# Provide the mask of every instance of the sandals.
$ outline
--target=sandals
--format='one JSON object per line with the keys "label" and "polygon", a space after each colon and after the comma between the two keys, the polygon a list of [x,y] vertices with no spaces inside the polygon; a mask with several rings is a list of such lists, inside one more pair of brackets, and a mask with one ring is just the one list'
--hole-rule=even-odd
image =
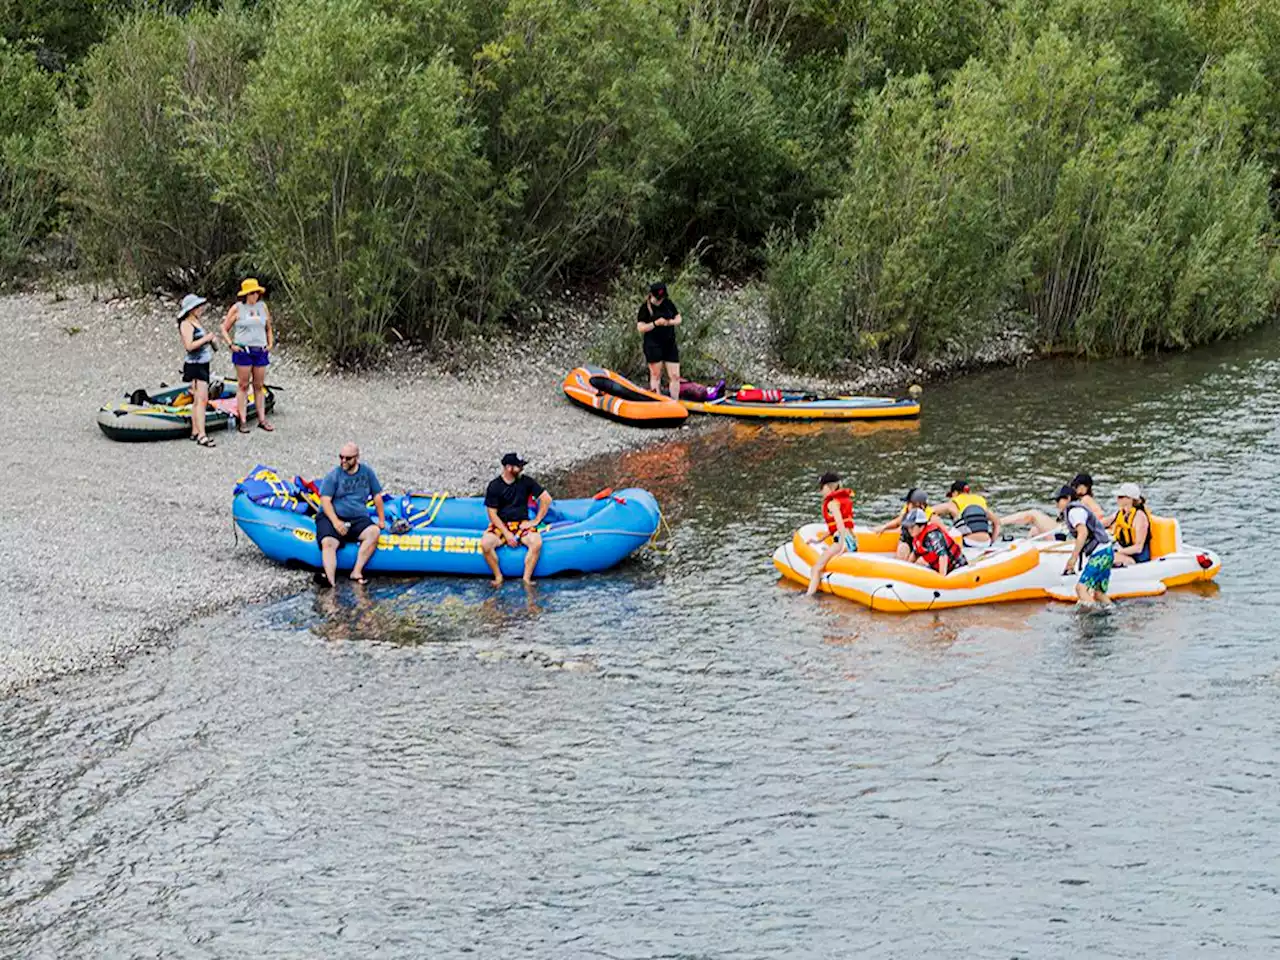
{"label": "sandals", "polygon": [[352,576],[350,578],[351,582],[360,585],[367,585],[367,579],[362,576],[358,577]]}
{"label": "sandals", "polygon": [[314,584],[319,587],[326,589],[332,588],[333,585],[323,571],[315,571],[312,578]]}
{"label": "sandals", "polygon": [[259,419],[258,424],[258,428],[264,431],[269,432],[274,432],[274,426]]}
{"label": "sandals", "polygon": [[193,435],[191,439],[199,445],[199,446],[207,448],[213,448],[217,446],[216,442],[206,435]]}
{"label": "sandals", "polygon": [[244,434],[249,434],[251,431],[247,424],[243,422],[238,424],[237,429],[239,433]]}

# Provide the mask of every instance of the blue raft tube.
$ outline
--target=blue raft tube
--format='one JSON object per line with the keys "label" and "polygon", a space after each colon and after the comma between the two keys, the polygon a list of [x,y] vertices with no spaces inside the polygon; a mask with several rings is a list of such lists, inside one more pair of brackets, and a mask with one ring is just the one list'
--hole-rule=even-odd
{"label": "blue raft tube", "polygon": [[[489,521],[481,498],[424,493],[409,493],[383,500],[389,529],[380,535],[378,549],[364,569],[372,574],[492,576],[478,545]],[[617,491],[604,491],[590,499],[555,500],[539,528],[544,544],[534,573],[538,578],[576,572],[588,573],[611,569],[652,539],[661,521],[659,506],[651,493],[637,487]],[[234,523],[273,561],[295,568],[320,568],[322,559],[316,536],[314,515],[304,501],[288,496],[250,498],[241,481],[233,501]],[[502,546],[497,552],[503,576],[522,576],[527,548]],[[357,545],[347,543],[338,549],[338,569],[349,570],[356,559]],[[398,519],[409,523],[407,533],[391,533],[389,527]]]}

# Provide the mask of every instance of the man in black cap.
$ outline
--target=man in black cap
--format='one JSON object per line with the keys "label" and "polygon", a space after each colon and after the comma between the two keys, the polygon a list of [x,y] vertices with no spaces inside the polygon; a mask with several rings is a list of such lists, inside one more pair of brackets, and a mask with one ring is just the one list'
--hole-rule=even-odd
{"label": "man in black cap", "polygon": [[679,350],[676,343],[675,328],[683,321],[678,309],[668,297],[666,287],[662,282],[651,284],[647,297],[638,310],[637,329],[642,335],[643,349],[649,372],[649,386],[652,391],[661,393],[661,378],[664,365],[667,373],[669,395],[678,401],[680,392]]}
{"label": "man in black cap", "polygon": [[[553,501],[552,495],[532,478],[522,475],[527,462],[513,452],[502,456],[502,473],[487,486],[484,502],[490,523],[480,542],[481,552],[494,575],[493,586],[501,586],[504,581],[496,551],[501,546],[516,548],[522,545],[527,549],[523,578],[526,583],[531,583],[543,541],[537,530]],[[536,511],[533,518],[529,518],[529,504],[536,501]]]}

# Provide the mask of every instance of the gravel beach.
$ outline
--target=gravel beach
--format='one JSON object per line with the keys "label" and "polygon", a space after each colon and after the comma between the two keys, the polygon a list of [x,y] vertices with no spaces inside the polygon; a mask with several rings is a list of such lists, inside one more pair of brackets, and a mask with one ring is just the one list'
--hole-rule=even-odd
{"label": "gravel beach", "polygon": [[[176,331],[176,305],[156,298],[99,301],[81,289],[0,296],[0,337],[8,361],[3,395],[9,408],[4,475],[12,506],[2,518],[0,597],[9,614],[0,625],[0,692],[70,671],[89,668],[138,649],[187,620],[230,606],[306,587],[306,575],[274,566],[234,530],[230,514],[232,485],[259,461],[291,475],[319,476],[333,465],[341,443],[354,439],[389,490],[432,489],[473,496],[496,471],[500,454],[513,449],[529,459],[534,476],[597,454],[660,441],[675,431],[637,431],[585,414],[565,401],[559,388],[565,372],[582,361],[607,321],[601,305],[565,294],[532,325],[466,341],[431,359],[408,345],[391,351],[381,373],[349,374],[319,371],[284,347],[275,353],[267,382],[280,385],[274,433],[214,431],[215,450],[180,441],[122,444],[103,437],[94,420],[100,405],[138,388],[178,382],[181,353]],[[763,297],[755,287],[727,286],[708,291],[712,308],[725,319],[714,347],[730,366],[758,383],[787,382],[820,391],[889,391],[915,379],[940,379],[967,368],[1022,362],[1033,352],[1017,330],[1003,331],[978,350],[922,361],[920,367],[872,366],[854,369],[843,383],[797,377],[779,369],[770,357]],[[226,349],[214,357],[213,373],[235,380]],[[681,429],[715,428],[710,417]]]}
{"label": "gravel beach", "polygon": [[[0,594],[8,615],[0,623],[0,692],[127,654],[196,615],[304,587],[306,575],[270,564],[243,536],[236,544],[230,512],[232,485],[257,462],[315,477],[332,467],[341,443],[353,438],[388,489],[421,488],[475,495],[495,472],[502,452],[515,449],[528,458],[533,476],[597,453],[657,439],[652,432],[635,431],[583,413],[564,400],[559,385],[586,332],[556,340],[544,330],[536,343],[520,340],[480,344],[482,376],[442,372],[441,366],[398,357],[391,373],[351,375],[318,373],[283,349],[274,356],[268,382],[282,385],[271,434],[215,431],[216,450],[181,441],[122,445],[103,436],[93,419],[102,403],[136,388],[177,382],[180,357],[173,307],[157,300],[94,301],[82,291],[69,291],[64,299],[45,292],[0,297],[0,337],[7,360],[5,485],[12,505],[3,514]],[[234,378],[226,349],[215,354],[214,372]]]}

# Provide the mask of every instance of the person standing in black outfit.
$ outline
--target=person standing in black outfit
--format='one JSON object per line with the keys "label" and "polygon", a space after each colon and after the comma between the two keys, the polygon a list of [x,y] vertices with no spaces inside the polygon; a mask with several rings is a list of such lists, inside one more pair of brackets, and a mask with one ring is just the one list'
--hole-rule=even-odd
{"label": "person standing in black outfit", "polygon": [[[527,462],[514,453],[507,453],[501,458],[502,473],[487,486],[484,502],[490,523],[480,542],[480,549],[494,576],[492,586],[499,587],[504,581],[497,555],[498,547],[517,548],[522,545],[527,549],[523,572],[523,580],[530,584],[541,551],[542,539],[538,529],[553,501],[552,495],[532,478],[523,476],[523,469]],[[534,517],[529,518],[530,501],[536,504]]]}
{"label": "person standing in black outfit", "polygon": [[662,367],[666,367],[669,395],[678,401],[680,390],[680,377],[679,354],[674,329],[683,321],[678,308],[667,296],[666,286],[661,282],[650,285],[648,296],[639,308],[637,328],[642,335],[643,349],[649,372],[650,390],[661,393]]}

